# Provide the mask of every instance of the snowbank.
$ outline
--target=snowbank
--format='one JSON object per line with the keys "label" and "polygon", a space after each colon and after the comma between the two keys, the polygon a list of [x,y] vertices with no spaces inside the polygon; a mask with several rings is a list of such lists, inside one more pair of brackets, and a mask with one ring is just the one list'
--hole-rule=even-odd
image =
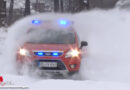
{"label": "snowbank", "polygon": [[86,54],[83,60],[81,69],[80,74],[81,75],[83,80],[89,79],[90,80],[98,80],[121,81],[130,82],[130,59],[129,55],[130,49],[130,40],[129,42],[130,34],[130,29],[129,25],[130,21],[129,15],[130,17],[130,13],[125,11],[112,10],[106,11],[97,10],[93,10],[93,11],[79,13],[74,15],[68,14],[43,14],[31,16],[25,18],[17,22],[12,26],[8,29],[9,33],[6,42],[6,47],[4,50],[4,54],[1,59],[5,59],[0,61],[0,64],[5,65],[0,68],[0,71],[4,73],[14,73],[15,71],[15,56],[17,48],[19,48],[22,44],[24,40],[22,39],[24,36],[26,32],[26,30],[33,26],[30,22],[34,19],[49,19],[53,20],[61,18],[66,18],[70,20],[73,20],[75,24],[74,26],[79,34],[81,40],[85,40],[88,41],[89,45],[87,48],[83,48],[87,50]]}

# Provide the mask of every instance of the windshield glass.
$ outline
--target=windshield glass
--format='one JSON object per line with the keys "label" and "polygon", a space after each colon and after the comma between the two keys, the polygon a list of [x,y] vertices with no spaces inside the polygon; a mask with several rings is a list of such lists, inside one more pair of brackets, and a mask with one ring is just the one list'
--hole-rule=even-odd
{"label": "windshield glass", "polygon": [[34,30],[30,32],[29,32],[28,36],[28,40],[27,43],[40,44],[71,44],[75,43],[75,36],[74,32],[67,30],[68,31],[62,30],[44,30],[40,31]]}

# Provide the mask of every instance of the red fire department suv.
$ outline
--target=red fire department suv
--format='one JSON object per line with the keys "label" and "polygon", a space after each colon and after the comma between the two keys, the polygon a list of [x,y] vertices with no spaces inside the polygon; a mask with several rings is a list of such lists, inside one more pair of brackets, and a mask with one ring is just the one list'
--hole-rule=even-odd
{"label": "red fire department suv", "polygon": [[[59,73],[66,72],[68,73],[75,72],[79,71],[80,67],[81,60],[82,54],[82,48],[83,46],[87,46],[87,42],[83,41],[80,43],[78,36],[74,29],[72,24],[68,21],[64,20],[62,20],[55,22],[46,22],[38,20],[34,20],[33,19],[32,24],[36,25],[35,28],[33,28],[27,31],[27,40],[21,48],[20,47],[17,53],[17,62],[21,64],[24,64],[25,62],[29,62],[30,65],[39,70],[45,72]],[[57,25],[54,25],[52,24],[57,23]],[[38,25],[42,23],[42,25],[40,26]]]}

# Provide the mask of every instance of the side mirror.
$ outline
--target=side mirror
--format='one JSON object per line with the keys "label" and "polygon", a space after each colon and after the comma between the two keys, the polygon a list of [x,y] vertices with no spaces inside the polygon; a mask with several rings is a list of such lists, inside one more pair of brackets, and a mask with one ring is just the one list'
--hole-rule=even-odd
{"label": "side mirror", "polygon": [[87,46],[88,46],[88,43],[85,41],[81,41],[81,46],[80,47],[82,50],[82,47]]}

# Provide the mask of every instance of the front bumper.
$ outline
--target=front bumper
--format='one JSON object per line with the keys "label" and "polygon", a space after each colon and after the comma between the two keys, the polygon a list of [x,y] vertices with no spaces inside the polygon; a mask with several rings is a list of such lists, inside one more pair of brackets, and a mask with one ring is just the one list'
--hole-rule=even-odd
{"label": "front bumper", "polygon": [[[56,57],[51,58],[53,57],[30,57],[32,58],[26,57],[22,57],[18,55],[17,58],[17,62],[21,62],[19,63],[23,64],[27,62],[30,62],[28,63],[32,65],[30,66],[32,66],[40,70],[40,71],[47,72],[75,72],[79,71],[80,67],[81,58],[80,57],[78,58],[70,58]],[[39,67],[39,62],[57,62],[57,67]]]}
{"label": "front bumper", "polygon": [[68,74],[70,72],[67,70],[37,70],[41,72],[39,73],[47,74],[45,73],[57,74]]}

